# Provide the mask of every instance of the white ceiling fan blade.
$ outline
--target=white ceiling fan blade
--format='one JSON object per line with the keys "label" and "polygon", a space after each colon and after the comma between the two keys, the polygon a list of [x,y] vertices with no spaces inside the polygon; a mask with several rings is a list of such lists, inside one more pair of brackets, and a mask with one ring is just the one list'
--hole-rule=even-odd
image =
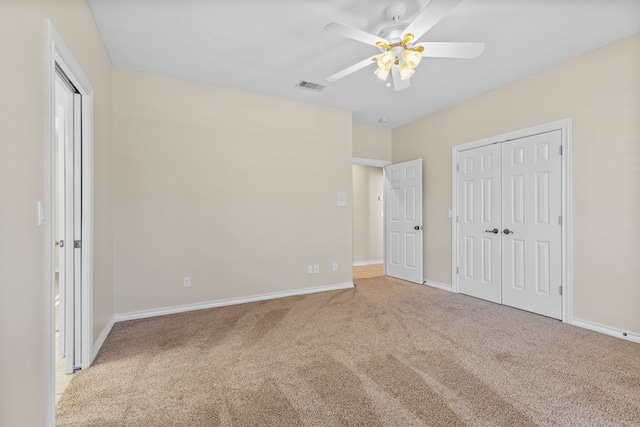
{"label": "white ceiling fan blade", "polygon": [[327,25],[324,28],[326,31],[367,44],[375,46],[379,42],[387,43],[387,41],[381,38],[374,35],[358,29],[334,22]]}
{"label": "white ceiling fan blade", "polygon": [[397,65],[392,65],[391,70],[392,78],[395,92],[396,91],[400,91],[405,89],[409,87],[410,85],[410,79],[402,80],[401,78],[399,69]]}
{"label": "white ceiling fan blade", "polygon": [[448,13],[459,4],[463,0],[431,0],[420,12],[402,33],[402,35],[411,34],[414,36],[414,40],[418,40],[430,29],[435,25]]}
{"label": "white ceiling fan blade", "polygon": [[424,42],[415,44],[413,47],[423,47],[424,51],[420,54],[424,57],[456,58],[469,59],[474,59],[480,56],[484,50],[486,44],[482,43],[468,43],[446,42]]}
{"label": "white ceiling fan blade", "polygon": [[326,80],[332,82],[338,80],[363,68],[376,62],[372,60],[378,55],[374,55],[357,63],[333,75],[329,76]]}

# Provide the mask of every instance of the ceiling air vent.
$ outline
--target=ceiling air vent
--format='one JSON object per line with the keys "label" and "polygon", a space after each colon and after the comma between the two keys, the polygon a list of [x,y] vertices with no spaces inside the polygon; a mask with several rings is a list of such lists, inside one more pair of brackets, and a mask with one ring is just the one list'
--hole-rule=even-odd
{"label": "ceiling air vent", "polygon": [[323,90],[323,89],[327,87],[316,83],[315,83],[304,81],[300,81],[299,83],[295,85],[295,87],[310,90],[317,92],[319,92]]}

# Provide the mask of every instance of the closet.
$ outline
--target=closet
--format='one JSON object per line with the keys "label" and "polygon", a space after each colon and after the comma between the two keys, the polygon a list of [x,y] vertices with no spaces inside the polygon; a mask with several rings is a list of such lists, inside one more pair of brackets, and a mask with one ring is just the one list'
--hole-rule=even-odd
{"label": "closet", "polygon": [[560,319],[562,315],[562,163],[561,129],[460,151],[457,155],[457,276],[459,292],[479,298]]}

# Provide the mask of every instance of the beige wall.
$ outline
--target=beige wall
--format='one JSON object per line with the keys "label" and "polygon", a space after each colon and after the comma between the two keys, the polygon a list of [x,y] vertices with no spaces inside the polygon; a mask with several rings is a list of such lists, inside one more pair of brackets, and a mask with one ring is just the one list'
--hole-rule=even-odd
{"label": "beige wall", "polygon": [[[114,253],[115,313],[124,313],[319,286],[352,282],[352,211],[350,197],[348,207],[337,207],[337,192],[351,193],[351,112],[294,102],[115,68],[114,74]],[[307,274],[308,264],[320,264],[320,274]],[[183,288],[183,276],[191,276],[191,288]],[[332,262],[338,262],[338,271],[332,271]]]}
{"label": "beige wall", "polygon": [[112,235],[111,202],[111,64],[85,1],[40,1],[0,1],[0,52],[2,56],[0,71],[0,127],[2,134],[0,141],[0,232],[0,343],[0,426],[41,426],[45,424],[46,386],[45,359],[44,338],[46,333],[44,316],[45,298],[44,246],[45,228],[36,226],[36,203],[46,198],[44,173],[47,103],[45,33],[45,18],[50,18],[93,86],[95,93],[94,115],[95,123],[95,247],[94,302],[95,338],[112,316]]}
{"label": "beige wall", "polygon": [[383,169],[379,167],[374,167],[358,165],[353,165],[353,263],[360,263],[374,261],[381,261],[383,257],[383,202],[377,198],[383,195]]}
{"label": "beige wall", "polygon": [[573,118],[574,240],[574,313],[577,318],[634,333],[640,333],[640,220],[640,33],[472,99],[464,103],[393,130],[393,162],[423,157],[424,165],[425,279],[451,284],[451,252],[450,220],[446,215],[451,206],[451,146],[565,118]]}
{"label": "beige wall", "polygon": [[391,140],[392,130],[354,123],[352,136],[353,138],[353,151],[352,156],[356,158],[361,158],[388,161],[391,161]]}

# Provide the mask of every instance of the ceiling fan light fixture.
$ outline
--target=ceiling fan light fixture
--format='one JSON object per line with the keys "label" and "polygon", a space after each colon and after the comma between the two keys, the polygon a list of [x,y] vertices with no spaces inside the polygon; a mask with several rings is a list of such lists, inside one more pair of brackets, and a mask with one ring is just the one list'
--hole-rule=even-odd
{"label": "ceiling fan light fixture", "polygon": [[403,90],[410,86],[409,79],[414,75],[415,69],[421,61],[422,56],[449,58],[477,58],[484,49],[484,43],[426,42],[415,43],[428,31],[448,14],[461,0],[421,0],[426,6],[408,23],[404,23],[403,16],[406,11],[408,0],[390,0],[395,2],[386,9],[387,17],[393,21],[375,34],[335,22],[325,25],[325,31],[376,47],[379,53],[361,61],[327,78],[328,81],[335,81],[370,65],[375,62],[378,66],[374,74],[379,78],[386,81],[387,86],[393,85],[396,92]]}
{"label": "ceiling fan light fixture", "polygon": [[403,60],[409,67],[414,68],[420,63],[422,57],[420,53],[420,52],[417,51],[412,49],[405,49],[402,53],[401,55]]}
{"label": "ceiling fan light fixture", "polygon": [[395,57],[394,53],[390,51],[387,51],[379,55],[377,62],[380,68],[384,68],[389,69],[395,58]]}
{"label": "ceiling fan light fixture", "polygon": [[409,64],[405,63],[399,66],[399,71],[401,80],[406,80],[410,78],[415,72],[415,71]]}
{"label": "ceiling fan light fixture", "polygon": [[376,68],[375,75],[382,80],[386,80],[389,74],[391,67],[390,69],[390,66],[385,68],[383,67]]}

